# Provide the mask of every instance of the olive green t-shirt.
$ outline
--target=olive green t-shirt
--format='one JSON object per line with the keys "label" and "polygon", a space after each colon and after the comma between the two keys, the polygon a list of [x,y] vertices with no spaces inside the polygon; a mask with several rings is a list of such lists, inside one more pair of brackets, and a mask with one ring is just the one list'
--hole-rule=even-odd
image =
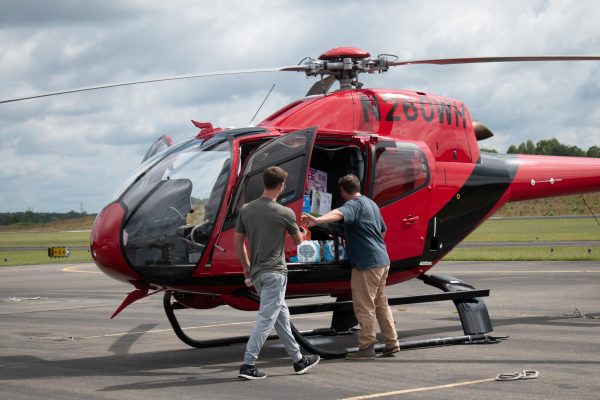
{"label": "olive green t-shirt", "polygon": [[268,198],[261,197],[244,205],[241,209],[237,221],[236,232],[247,235],[250,246],[251,275],[253,280],[261,273],[268,271],[287,274],[287,269],[284,252],[284,244],[285,232],[293,234],[299,231],[294,212],[290,209]]}

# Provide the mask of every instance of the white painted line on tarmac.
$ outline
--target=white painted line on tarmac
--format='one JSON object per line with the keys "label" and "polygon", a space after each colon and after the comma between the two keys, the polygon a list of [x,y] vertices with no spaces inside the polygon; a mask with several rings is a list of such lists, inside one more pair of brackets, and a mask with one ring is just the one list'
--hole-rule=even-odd
{"label": "white painted line on tarmac", "polygon": [[[82,337],[75,337],[74,339],[78,340],[83,339],[91,339],[111,337],[121,336],[136,335],[148,333],[152,333],[173,332],[173,328],[166,328],[168,329],[163,329],[143,331],[128,332],[116,333],[112,334],[98,335]],[[218,324],[197,326],[191,327],[184,327],[181,329],[187,330],[215,328],[231,326],[253,324],[257,321],[253,320],[252,321],[238,322]],[[316,318],[330,315],[327,313],[322,313],[320,314],[315,314],[308,316],[296,317],[290,318],[293,320]]]}
{"label": "white painted line on tarmac", "polygon": [[450,384],[416,388],[385,392],[353,397],[344,398],[339,400],[361,400],[372,399],[391,396],[421,392],[437,390],[449,388],[453,388],[463,386],[473,385],[488,382],[495,381],[495,378],[489,378],[485,379],[471,381],[461,382]]}
{"label": "white painted line on tarmac", "polygon": [[[74,339],[92,339],[112,337],[123,336],[144,334],[148,333],[152,333],[173,332],[172,327],[167,329],[154,330],[144,331],[137,331],[131,332],[119,333],[100,335],[81,337],[77,337]],[[221,324],[208,325],[191,327],[182,328],[186,330],[201,329],[219,327],[240,325],[249,324],[255,323],[255,321],[250,321],[246,322],[242,322]]]}
{"label": "white painted line on tarmac", "polygon": [[[445,272],[453,274],[467,274],[471,273],[484,274],[491,274],[489,275],[498,274],[536,274],[541,273],[545,274],[566,273],[600,273],[600,269],[595,270],[470,270],[458,271],[454,270]],[[441,272],[438,269],[437,272]]]}

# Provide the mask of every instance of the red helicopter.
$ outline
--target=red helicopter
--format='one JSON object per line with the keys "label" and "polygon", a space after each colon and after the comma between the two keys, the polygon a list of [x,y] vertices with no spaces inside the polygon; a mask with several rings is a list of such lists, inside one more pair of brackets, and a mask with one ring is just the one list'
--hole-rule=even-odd
{"label": "red helicopter", "polygon": [[[193,122],[201,130],[195,137],[174,145],[166,135],[152,145],[141,164],[96,218],[91,237],[91,253],[99,269],[114,279],[130,283],[135,287],[111,318],[134,301],[158,292],[164,292],[164,308],[178,338],[193,347],[206,347],[246,341],[246,337],[205,341],[193,339],[182,330],[174,311],[182,308],[205,309],[226,305],[243,310],[258,310],[258,297],[245,286],[241,265],[233,249],[233,232],[239,208],[262,194],[262,173],[267,166],[278,165],[289,173],[286,189],[278,201],[294,210],[299,220],[303,211],[324,212],[317,207],[336,208],[343,203],[337,188],[338,178],[352,172],[362,181],[362,191],[379,205],[388,228],[385,239],[391,262],[388,286],[417,278],[444,291],[440,294],[389,299],[391,305],[451,299],[456,305],[466,336],[400,343],[404,348],[455,343],[496,341],[483,298],[490,292],[476,289],[457,278],[427,273],[433,266],[506,202],[600,191],[600,159],[522,155],[494,155],[480,152],[478,142],[494,135],[482,123],[472,120],[468,109],[461,101],[418,91],[364,88],[357,76],[361,73],[386,72],[390,67],[414,64],[441,65],[492,62],[600,60],[599,56],[492,57],[402,61],[385,54],[371,59],[370,53],[350,46],[329,50],[319,57],[291,67],[198,74],[75,89],[7,101],[148,82],[235,73],[296,71],[320,77],[305,97],[283,107],[254,127],[235,129],[214,128],[210,123]],[[350,266],[344,258],[343,231],[335,225],[311,228],[312,247],[300,252],[288,237],[285,246],[289,272],[287,298],[297,298],[328,295],[337,302],[289,307],[291,313],[334,311],[330,329],[294,333],[302,346],[327,358],[343,357],[347,350],[324,349],[313,344],[305,337],[316,334],[337,334],[350,331],[356,324],[350,301]],[[328,91],[337,80],[341,88],[333,93]]]}

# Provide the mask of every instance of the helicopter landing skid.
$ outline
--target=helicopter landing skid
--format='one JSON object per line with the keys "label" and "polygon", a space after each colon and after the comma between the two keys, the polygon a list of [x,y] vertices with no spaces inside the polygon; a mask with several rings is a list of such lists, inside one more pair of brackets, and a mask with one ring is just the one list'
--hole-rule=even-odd
{"label": "helicopter landing skid", "polygon": [[[458,311],[464,332],[464,336],[458,336],[406,341],[400,341],[400,348],[405,350],[429,347],[463,344],[491,344],[498,343],[509,336],[495,336],[490,334],[493,329],[486,306],[482,298],[489,296],[489,289],[477,290],[459,279],[446,275],[422,275],[418,278],[427,284],[442,290],[446,293],[439,294],[392,298],[388,298],[389,306],[452,300]],[[333,311],[334,315],[332,322],[333,327],[337,312],[342,315],[337,317],[338,321],[349,318],[348,314],[354,317],[351,300],[333,303],[329,303],[288,307],[291,314],[298,314]],[[308,351],[329,359],[345,357],[349,350],[335,351],[325,350],[315,345],[308,340],[292,324],[292,331],[299,344]],[[375,352],[381,352],[385,349],[383,344],[379,344],[375,346]],[[349,332],[338,332],[334,329],[330,328],[334,335]]]}
{"label": "helicopter landing skid", "polygon": [[[175,310],[184,309],[189,308],[180,303],[171,301],[172,297],[172,292],[165,292],[163,299],[163,306],[168,319],[177,337],[184,343],[192,347],[199,348],[206,348],[217,347],[245,343],[249,340],[249,336],[241,336],[218,339],[206,340],[197,340],[192,338],[184,332],[175,314]],[[326,330],[304,331],[300,332],[296,330],[296,332],[304,337],[319,335],[327,335]],[[268,340],[278,339],[278,335],[270,335],[267,339]]]}
{"label": "helicopter landing skid", "polygon": [[[492,344],[508,337],[490,335],[493,329],[486,306],[481,297],[489,296],[489,289],[476,290],[471,286],[453,277],[445,275],[422,275],[418,277],[427,284],[443,290],[447,293],[393,298],[388,298],[388,303],[392,305],[411,304],[452,300],[457,308],[465,335],[461,336],[447,337],[420,340],[400,341],[401,349],[411,349],[461,344]],[[301,347],[313,354],[317,354],[326,359],[333,359],[344,358],[351,349],[345,348],[337,350],[326,349],[311,342],[306,338],[317,336],[337,336],[355,334],[356,330],[349,327],[353,320],[352,301],[338,301],[334,303],[326,303],[292,306],[288,307],[291,315],[333,311],[332,328],[318,329],[307,331],[300,331],[291,323],[292,333]],[[244,343],[248,341],[249,336],[242,336],[201,341],[192,338],[183,331],[174,313],[174,309],[183,309],[187,307],[177,302],[171,303],[172,293],[166,292],[163,299],[163,304],[168,318],[175,333],[180,340],[192,347],[205,348]],[[237,294],[251,299],[258,302],[258,297],[253,293],[245,291]],[[376,353],[384,351],[384,345],[380,344],[375,346]],[[268,340],[276,339],[278,335],[269,335]],[[342,331],[339,327],[347,327]]]}

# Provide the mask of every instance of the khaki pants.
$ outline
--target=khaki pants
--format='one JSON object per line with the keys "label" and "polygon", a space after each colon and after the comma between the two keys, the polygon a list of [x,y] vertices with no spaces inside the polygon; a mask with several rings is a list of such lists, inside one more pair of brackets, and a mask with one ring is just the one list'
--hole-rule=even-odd
{"label": "khaki pants", "polygon": [[374,268],[363,270],[352,269],[351,280],[351,286],[354,311],[360,326],[360,331],[358,337],[359,350],[377,343],[376,334],[376,320],[385,339],[385,345],[389,348],[398,345],[398,338],[391,310],[385,292],[386,281],[389,270],[389,266],[379,268]]}

